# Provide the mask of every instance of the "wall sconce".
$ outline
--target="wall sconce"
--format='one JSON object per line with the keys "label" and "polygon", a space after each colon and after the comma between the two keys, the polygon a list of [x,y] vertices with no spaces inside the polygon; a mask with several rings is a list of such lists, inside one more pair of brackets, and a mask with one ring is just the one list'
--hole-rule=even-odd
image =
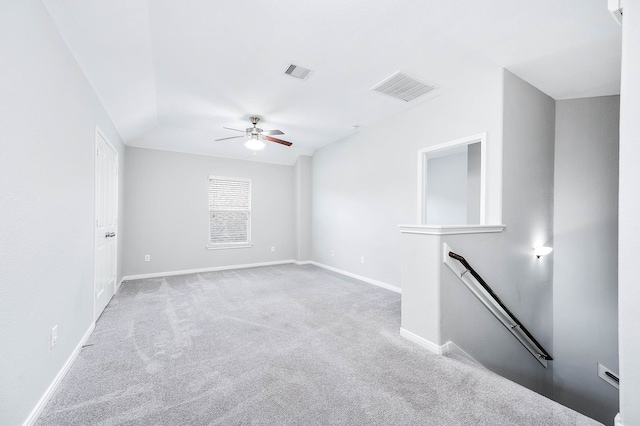
{"label": "wall sconce", "polygon": [[551,253],[553,249],[552,247],[543,246],[539,246],[534,248],[534,253],[538,259],[539,258],[542,256],[547,255]]}

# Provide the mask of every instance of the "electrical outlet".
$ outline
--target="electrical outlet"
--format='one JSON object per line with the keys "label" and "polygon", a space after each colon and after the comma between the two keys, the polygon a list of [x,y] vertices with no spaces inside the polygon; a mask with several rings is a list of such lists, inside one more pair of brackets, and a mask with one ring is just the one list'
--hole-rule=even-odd
{"label": "electrical outlet", "polygon": [[52,349],[57,343],[57,337],[58,339],[57,332],[57,325],[56,325],[51,329],[50,342],[50,348]]}
{"label": "electrical outlet", "polygon": [[330,253],[333,258],[335,255],[334,249],[333,251],[332,249]]}
{"label": "electrical outlet", "polygon": [[150,262],[150,255],[148,254],[144,256],[144,261],[146,262]]}
{"label": "electrical outlet", "polygon": [[275,252],[275,246],[271,246],[271,252]]}
{"label": "electrical outlet", "polygon": [[365,262],[365,258],[366,257],[362,256],[361,257],[360,261],[361,259],[361,264],[364,264]]}

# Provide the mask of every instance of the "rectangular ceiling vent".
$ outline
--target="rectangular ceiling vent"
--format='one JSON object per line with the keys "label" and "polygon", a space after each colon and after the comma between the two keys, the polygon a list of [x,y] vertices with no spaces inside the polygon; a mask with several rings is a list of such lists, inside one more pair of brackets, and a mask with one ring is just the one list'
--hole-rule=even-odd
{"label": "rectangular ceiling vent", "polygon": [[312,71],[303,67],[292,64],[286,69],[285,74],[298,78],[303,80],[307,78],[308,76]]}
{"label": "rectangular ceiling vent", "polygon": [[408,102],[435,89],[435,86],[425,83],[413,78],[402,72],[399,71],[394,74],[372,89],[377,92],[382,93],[401,100]]}

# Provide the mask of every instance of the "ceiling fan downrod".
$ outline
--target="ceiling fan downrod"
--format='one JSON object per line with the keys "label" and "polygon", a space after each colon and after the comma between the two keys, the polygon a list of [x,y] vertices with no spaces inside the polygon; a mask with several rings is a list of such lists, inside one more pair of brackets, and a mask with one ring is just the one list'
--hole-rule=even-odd
{"label": "ceiling fan downrod", "polygon": [[253,124],[253,128],[247,128],[246,131],[247,136],[254,136],[252,135],[260,136],[263,131],[262,129],[256,127],[257,123],[260,121],[260,117],[254,116],[253,116],[249,118],[252,124]]}

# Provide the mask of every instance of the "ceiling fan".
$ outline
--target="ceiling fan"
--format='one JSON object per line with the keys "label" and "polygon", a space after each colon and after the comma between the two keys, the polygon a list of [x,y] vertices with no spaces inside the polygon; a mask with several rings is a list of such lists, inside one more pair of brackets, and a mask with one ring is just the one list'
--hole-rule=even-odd
{"label": "ceiling fan", "polygon": [[244,130],[222,127],[225,129],[245,133],[243,136],[234,136],[214,140],[219,141],[238,138],[249,137],[249,139],[245,144],[246,147],[253,150],[261,150],[265,145],[261,140],[265,140],[278,143],[287,146],[291,146],[293,143],[269,136],[270,135],[280,135],[285,134],[279,130],[265,130],[255,127],[260,120],[260,117],[252,116],[250,119],[253,126]]}

